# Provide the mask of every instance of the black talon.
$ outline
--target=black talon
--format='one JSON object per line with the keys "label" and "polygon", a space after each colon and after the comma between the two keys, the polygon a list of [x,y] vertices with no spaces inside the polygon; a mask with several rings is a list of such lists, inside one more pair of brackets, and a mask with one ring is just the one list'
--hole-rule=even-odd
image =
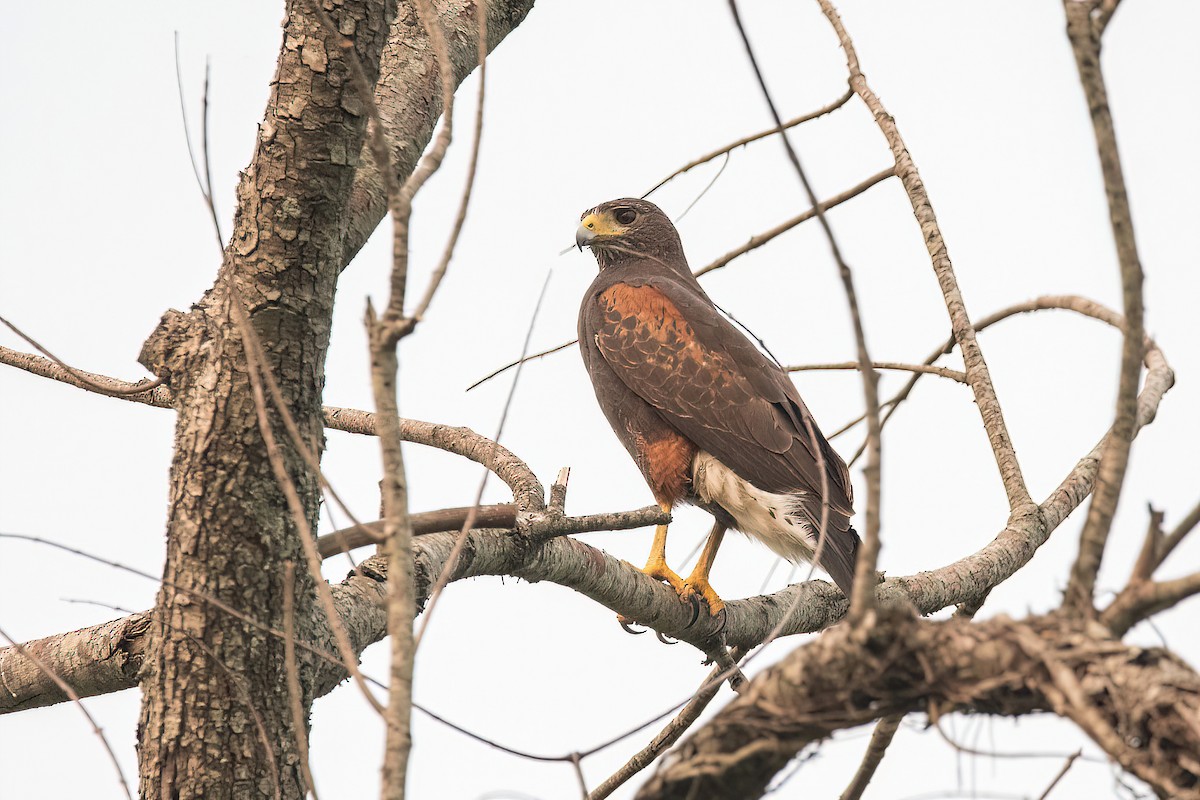
{"label": "black talon", "polygon": [[665,635],[658,631],[655,631],[657,637],[659,641],[666,645],[673,645],[678,644],[678,640],[669,640]]}
{"label": "black talon", "polygon": [[647,630],[634,630],[631,626],[633,622],[622,617],[618,617],[618,621],[621,627],[628,633],[634,635],[639,635],[644,634]]}
{"label": "black talon", "polygon": [[703,601],[698,598],[698,596],[694,595],[688,599],[692,610],[692,615],[690,621],[685,627],[686,629],[691,627],[698,621]]}

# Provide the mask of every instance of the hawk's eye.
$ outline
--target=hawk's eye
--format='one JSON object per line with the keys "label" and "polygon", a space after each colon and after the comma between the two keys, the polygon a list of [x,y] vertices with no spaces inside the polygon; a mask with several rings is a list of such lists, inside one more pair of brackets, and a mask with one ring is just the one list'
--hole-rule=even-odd
{"label": "hawk's eye", "polygon": [[617,222],[623,225],[630,225],[636,218],[637,214],[632,208],[620,208],[615,211],[614,216]]}

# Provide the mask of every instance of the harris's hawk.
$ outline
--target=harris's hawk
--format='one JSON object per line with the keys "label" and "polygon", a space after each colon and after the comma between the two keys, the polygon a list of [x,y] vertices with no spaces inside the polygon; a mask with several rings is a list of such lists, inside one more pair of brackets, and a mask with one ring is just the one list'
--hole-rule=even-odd
{"label": "harris's hawk", "polygon": [[852,493],[847,467],[820,432],[790,378],[717,310],[690,270],[675,226],[657,206],[642,199],[621,199],[604,203],[584,213],[576,235],[577,246],[591,248],[600,270],[584,296],[578,320],[579,345],[600,406],[619,439],[636,462],[660,507],[667,511],[680,502],[698,505],[714,515],[715,524],[693,573],[683,579],[665,564],[666,525],[658,526],[645,573],[671,585],[684,599],[703,598],[714,615],[725,606],[709,583],[709,573],[726,530],[731,528],[756,538],[789,561],[816,561],[849,597],[860,540],[851,525]]}

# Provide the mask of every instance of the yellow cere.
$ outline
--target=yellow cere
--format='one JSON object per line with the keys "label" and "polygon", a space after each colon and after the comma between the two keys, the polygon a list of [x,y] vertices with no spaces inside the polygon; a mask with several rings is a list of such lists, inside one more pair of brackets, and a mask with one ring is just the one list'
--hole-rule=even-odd
{"label": "yellow cere", "polygon": [[626,231],[627,227],[617,223],[611,213],[589,213],[581,222],[581,227],[585,228],[598,236],[618,235]]}

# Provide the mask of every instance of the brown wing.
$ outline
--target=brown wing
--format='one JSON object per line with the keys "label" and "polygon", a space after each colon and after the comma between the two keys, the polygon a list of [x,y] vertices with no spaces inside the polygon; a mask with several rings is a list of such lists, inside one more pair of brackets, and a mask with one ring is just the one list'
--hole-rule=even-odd
{"label": "brown wing", "polygon": [[816,502],[807,515],[819,519],[822,482],[816,455],[819,449],[826,465],[833,530],[847,530],[853,510],[847,468],[820,433],[786,373],[769,361],[717,311],[706,296],[676,282],[652,279],[641,285],[616,283],[599,294],[587,324],[599,353],[626,386],[657,410],[664,420],[754,485],[771,492],[808,491]]}

